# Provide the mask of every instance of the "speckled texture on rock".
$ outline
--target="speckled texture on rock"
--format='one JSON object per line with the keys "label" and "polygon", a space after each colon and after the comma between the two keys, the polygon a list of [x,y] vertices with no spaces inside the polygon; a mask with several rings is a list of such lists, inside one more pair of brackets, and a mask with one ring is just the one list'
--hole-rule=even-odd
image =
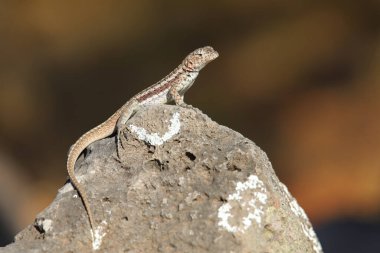
{"label": "speckled texture on rock", "polygon": [[[118,143],[115,136],[93,143],[77,162],[76,173],[88,194],[95,219],[102,229],[98,238],[98,252],[301,252],[322,252],[319,243],[305,214],[283,184],[279,182],[265,153],[251,141],[245,138],[240,134],[211,120],[198,110],[168,105],[162,105],[141,109],[131,118],[120,132]],[[35,222],[17,235],[14,243],[0,250],[0,252],[91,252],[93,247],[88,220],[83,205],[70,184],[66,184],[59,192],[54,202],[37,217]],[[147,140],[141,140],[144,136],[156,133],[155,137],[161,138],[173,124],[177,124],[173,131],[161,145],[150,145]],[[138,135],[131,125],[145,130],[142,135]],[[173,118],[177,112],[179,122],[174,123]]]}

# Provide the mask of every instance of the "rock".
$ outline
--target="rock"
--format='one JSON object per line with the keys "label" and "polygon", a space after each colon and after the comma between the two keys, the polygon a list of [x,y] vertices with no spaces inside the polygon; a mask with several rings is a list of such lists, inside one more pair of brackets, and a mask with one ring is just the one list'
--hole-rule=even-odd
{"label": "rock", "polygon": [[115,136],[98,141],[90,145],[86,152],[77,161],[76,174],[88,194],[92,211],[98,226],[92,239],[88,218],[80,198],[69,182],[62,187],[53,203],[37,216],[35,223],[29,226],[17,235],[14,243],[0,250],[0,252],[91,252],[95,249],[99,252],[291,252],[323,252],[305,213],[276,176],[265,153],[251,141],[245,138],[240,134],[211,120],[197,109],[180,107],[169,105],[160,105],[140,109]]}

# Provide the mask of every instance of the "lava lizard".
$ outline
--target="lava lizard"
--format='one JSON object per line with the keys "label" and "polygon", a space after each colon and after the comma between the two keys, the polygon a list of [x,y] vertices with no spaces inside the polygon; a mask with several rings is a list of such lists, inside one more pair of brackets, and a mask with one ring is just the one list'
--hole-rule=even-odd
{"label": "lava lizard", "polygon": [[133,97],[104,122],[82,135],[71,147],[68,154],[67,165],[67,170],[71,181],[81,197],[82,201],[87,212],[92,232],[94,231],[95,223],[90,207],[88,197],[82,186],[76,178],[74,173],[75,165],[77,159],[81,153],[87,146],[96,141],[108,137],[114,133],[137,111],[140,106],[150,104],[165,104],[171,102],[181,106],[186,105],[183,100],[184,93],[191,87],[202,68],[219,56],[217,52],[211,47],[207,46],[195,50],[186,57],[178,67],[160,81],[142,91]]}

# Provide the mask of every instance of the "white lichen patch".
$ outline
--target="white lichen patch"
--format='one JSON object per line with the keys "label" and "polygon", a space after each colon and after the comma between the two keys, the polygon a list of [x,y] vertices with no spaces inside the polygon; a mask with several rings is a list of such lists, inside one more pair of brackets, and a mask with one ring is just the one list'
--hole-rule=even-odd
{"label": "white lichen patch", "polygon": [[315,232],[312,227],[308,226],[304,225],[306,224],[301,224],[302,229],[304,233],[312,243],[313,245],[313,250],[318,253],[322,253],[322,247],[315,233]]}
{"label": "white lichen patch", "polygon": [[290,207],[293,213],[299,217],[303,218],[304,219],[308,219],[308,218],[304,210],[303,209],[294,198],[290,203]]}
{"label": "white lichen patch", "polygon": [[102,221],[102,222],[93,232],[91,229],[92,243],[93,250],[97,250],[100,248],[103,239],[106,234],[105,230],[107,223],[108,222]]}
{"label": "white lichen patch", "polygon": [[38,226],[45,232],[48,232],[53,229],[52,228],[53,221],[50,219],[37,219],[37,221],[36,221]]}
{"label": "white lichen patch", "polygon": [[268,198],[266,189],[263,182],[255,175],[251,175],[246,182],[238,182],[235,188],[235,192],[229,195],[227,199],[227,203],[223,204],[218,210],[219,226],[228,231],[234,233],[239,232],[244,233],[252,224],[254,222],[260,226],[264,212],[264,206],[266,203]]}
{"label": "white lichen patch", "polygon": [[161,136],[157,133],[148,133],[146,129],[141,127],[138,127],[133,125],[129,125],[130,130],[134,133],[136,134],[139,139],[148,143],[155,146],[161,145],[165,142],[170,139],[176,134],[180,131],[180,127],[181,127],[179,114],[178,112],[173,114],[173,116],[170,120],[170,124],[168,128],[168,131]]}
{"label": "white lichen patch", "polygon": [[[298,203],[291,195],[286,186],[280,182],[280,186],[281,186],[285,193],[289,203],[290,203],[290,208],[293,213],[298,217],[302,218],[308,225],[309,221],[309,220],[305,212],[301,206]],[[303,232],[310,241],[312,242],[313,246],[313,250],[318,253],[323,253],[322,248],[320,243],[316,236],[315,232],[311,226],[312,225],[306,226],[305,223],[300,223]]]}

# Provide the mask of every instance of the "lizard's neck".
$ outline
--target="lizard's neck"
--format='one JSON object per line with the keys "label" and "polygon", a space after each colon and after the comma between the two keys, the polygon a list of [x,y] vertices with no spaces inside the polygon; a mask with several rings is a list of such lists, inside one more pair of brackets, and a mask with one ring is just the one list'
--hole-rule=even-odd
{"label": "lizard's neck", "polygon": [[199,72],[192,72],[185,70],[181,64],[173,71],[168,75],[155,84],[136,95],[136,99],[141,105],[148,104],[167,103],[172,101],[172,99],[168,93],[171,87],[175,86],[179,94],[182,95],[189,89],[194,82]]}

